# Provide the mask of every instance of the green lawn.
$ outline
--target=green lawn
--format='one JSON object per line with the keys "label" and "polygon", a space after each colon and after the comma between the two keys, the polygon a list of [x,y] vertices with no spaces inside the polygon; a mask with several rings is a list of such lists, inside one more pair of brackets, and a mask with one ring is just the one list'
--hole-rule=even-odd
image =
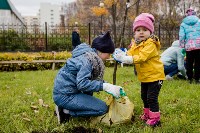
{"label": "green lawn", "polygon": [[[87,128],[96,129],[105,133],[132,133],[139,132],[143,133],[150,132],[182,133],[193,132],[200,132],[200,85],[190,84],[186,81],[181,80],[165,81],[161,90],[159,98],[162,127],[155,128],[154,130],[139,120],[139,116],[142,111],[142,102],[140,98],[140,84],[136,77],[134,76],[132,67],[118,67],[117,76],[117,84],[124,88],[128,96],[135,106],[134,112],[135,114],[135,121],[132,123],[124,124],[109,127],[101,124],[93,125],[87,120],[82,118],[77,118],[71,119],[68,123],[60,125],[57,123],[57,119],[54,115],[54,104],[52,98],[52,89],[55,76],[58,71],[47,70],[45,71],[34,71],[12,72],[0,72],[0,132],[10,133],[17,132],[21,133],[38,132],[42,133],[53,132],[72,132],[73,128],[81,126]],[[104,79],[112,84],[113,67],[106,68],[105,76]],[[104,91],[99,94],[94,94],[103,100],[107,95]]]}

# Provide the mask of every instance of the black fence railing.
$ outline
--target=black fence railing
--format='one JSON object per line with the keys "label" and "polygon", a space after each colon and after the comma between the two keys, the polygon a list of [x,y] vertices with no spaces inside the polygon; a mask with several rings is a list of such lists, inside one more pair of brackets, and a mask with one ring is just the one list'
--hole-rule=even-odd
{"label": "black fence railing", "polygon": [[[0,51],[59,51],[68,50],[68,51],[72,50],[71,38],[71,34],[75,25],[71,25],[61,26],[58,25],[50,26],[46,23],[43,25],[32,25],[22,28],[17,25],[0,25]],[[169,47],[173,41],[174,40],[178,39],[178,32],[179,28],[177,27],[170,30],[168,28],[162,27],[159,25],[155,25],[155,33],[160,39],[163,48]],[[81,41],[86,43],[91,44],[93,38],[94,38],[101,33],[101,29],[102,28],[97,25],[93,24],[90,24],[86,25],[78,25],[80,32]],[[125,30],[125,46],[129,46],[131,39],[133,36],[132,26],[127,26]],[[119,39],[119,37],[121,32],[121,28],[117,26],[117,35]],[[112,29],[108,26],[104,26],[103,29],[105,31],[110,30]]]}

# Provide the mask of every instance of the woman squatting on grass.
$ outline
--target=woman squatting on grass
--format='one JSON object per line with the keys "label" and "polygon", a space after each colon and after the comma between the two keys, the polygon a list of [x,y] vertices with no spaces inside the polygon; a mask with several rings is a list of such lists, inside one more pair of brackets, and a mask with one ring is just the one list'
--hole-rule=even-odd
{"label": "woman squatting on grass", "polygon": [[113,56],[115,60],[126,64],[130,64],[134,63],[137,73],[138,78],[141,83],[141,98],[143,101],[144,106],[143,111],[143,113],[140,118],[144,121],[145,121],[147,125],[149,125],[153,127],[161,125],[160,120],[160,115],[158,99],[159,92],[162,86],[163,81],[165,78],[163,63],[160,61],[160,57],[159,52],[161,46],[160,45],[159,39],[154,34],[153,36],[154,28],[154,16],[151,14],[147,13],[143,13],[136,17],[134,22],[133,25],[134,39],[132,41],[132,45],[131,47],[126,53],[120,49],[115,49]]}
{"label": "woman squatting on grass", "polygon": [[94,92],[105,91],[110,94],[117,98],[121,97],[120,96],[120,90],[123,88],[109,83],[105,83],[103,79],[104,71],[105,66],[104,65],[103,60],[110,58],[110,54],[113,53],[115,48],[109,32],[101,35],[94,39],[92,43],[92,47],[84,43],[77,46],[72,52],[72,58],[68,59],[66,63],[59,71],[55,79],[54,83],[53,98],[56,105],[56,111],[59,123],[63,123],[69,120],[70,117],[82,117],[99,116],[104,114],[108,112],[108,107],[105,102],[92,96]]}

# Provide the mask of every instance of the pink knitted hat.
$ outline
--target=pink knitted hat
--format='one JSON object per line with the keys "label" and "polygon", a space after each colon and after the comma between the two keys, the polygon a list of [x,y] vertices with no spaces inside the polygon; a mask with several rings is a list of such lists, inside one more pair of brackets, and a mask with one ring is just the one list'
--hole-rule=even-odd
{"label": "pink knitted hat", "polygon": [[140,15],[136,17],[134,22],[133,25],[133,29],[134,33],[136,29],[137,28],[141,26],[147,28],[152,34],[154,31],[154,23],[153,25],[155,18],[154,20],[154,16],[152,14],[146,13],[141,13]]}
{"label": "pink knitted hat", "polygon": [[189,8],[188,10],[187,8],[186,15],[187,16],[196,15],[196,13],[193,9]]}

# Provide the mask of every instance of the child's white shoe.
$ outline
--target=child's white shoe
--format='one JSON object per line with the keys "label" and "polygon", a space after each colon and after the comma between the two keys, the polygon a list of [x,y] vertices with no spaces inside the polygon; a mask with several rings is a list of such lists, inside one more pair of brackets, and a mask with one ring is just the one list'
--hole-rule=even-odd
{"label": "child's white shoe", "polygon": [[173,80],[173,77],[169,76],[171,75],[166,75],[165,79],[168,80]]}

